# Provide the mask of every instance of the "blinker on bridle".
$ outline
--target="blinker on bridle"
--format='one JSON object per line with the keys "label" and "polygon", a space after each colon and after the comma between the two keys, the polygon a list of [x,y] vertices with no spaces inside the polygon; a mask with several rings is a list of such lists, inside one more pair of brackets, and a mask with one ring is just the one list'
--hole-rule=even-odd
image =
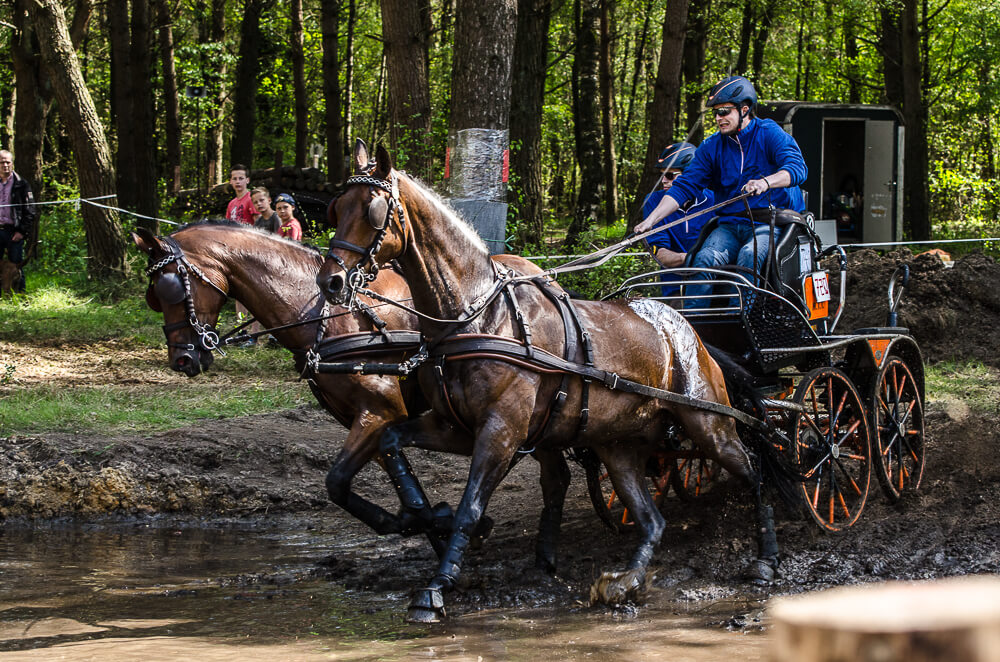
{"label": "blinker on bridle", "polygon": [[[390,180],[383,180],[366,174],[353,176],[344,181],[345,188],[352,185],[367,185],[373,194],[373,198],[369,204],[367,219],[370,225],[377,233],[371,245],[367,248],[333,237],[330,241],[326,257],[336,262],[347,275],[346,279],[349,290],[348,308],[353,306],[358,291],[377,277],[378,267],[374,257],[379,251],[387,233],[391,216],[395,211],[405,242],[406,238],[406,227],[404,211],[400,202],[397,175],[393,172]],[[364,256],[354,267],[349,269],[344,261],[332,251],[338,247]],[[388,199],[380,195],[374,195],[374,189],[380,189],[390,194]],[[371,265],[370,271],[365,268]]]}
{"label": "blinker on bridle", "polygon": [[[159,274],[152,286],[154,293],[163,304],[174,305],[184,301],[187,319],[162,326],[169,347],[190,351],[200,348],[191,344],[170,343],[169,333],[188,326],[197,334],[200,347],[204,351],[218,351],[220,355],[225,356],[225,352],[221,349],[219,336],[212,326],[203,324],[197,319],[190,282],[189,273],[193,273],[197,278],[227,298],[228,294],[208,279],[203,272],[185,258],[179,246],[169,238],[165,238],[165,242],[170,249],[170,254],[147,267],[146,274],[152,279]],[[177,271],[161,273],[166,266],[173,262],[177,262]]]}

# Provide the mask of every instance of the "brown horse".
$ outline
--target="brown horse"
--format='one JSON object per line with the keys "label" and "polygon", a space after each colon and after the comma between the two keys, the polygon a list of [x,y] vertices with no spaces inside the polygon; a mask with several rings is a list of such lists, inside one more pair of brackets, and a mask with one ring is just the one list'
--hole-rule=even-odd
{"label": "brown horse", "polygon": [[[399,348],[386,344],[389,351],[374,355],[382,346],[380,335],[368,333],[376,329],[370,316],[339,307],[329,310],[316,287],[315,278],[323,257],[313,248],[237,224],[225,222],[202,222],[186,226],[167,237],[157,237],[142,228],[133,234],[134,242],[149,258],[151,282],[145,298],[152,309],[163,313],[170,367],[193,377],[211,366],[219,339],[214,330],[222,304],[230,297],[240,301],[265,327],[272,328],[277,341],[296,355],[300,372],[311,348],[360,337],[372,351],[366,355],[364,348],[351,352],[351,361],[401,361],[405,356]],[[406,473],[399,493],[403,503],[402,515],[393,515],[351,491],[352,478],[376,454],[383,430],[429,408],[415,381],[376,375],[310,373],[309,385],[319,403],[350,431],[327,476],[326,485],[331,500],[381,534],[426,534],[439,555],[443,553],[450,531],[451,509],[444,503],[432,508],[400,449],[381,458],[391,470]],[[397,331],[416,330],[416,318],[409,313],[362,297],[361,303],[371,306],[387,329]],[[410,297],[406,281],[392,269],[383,269],[370,288],[382,295],[405,301]],[[431,438],[419,442],[421,447],[470,455],[471,442],[442,447]],[[534,265],[513,257],[508,263],[532,269]],[[484,521],[478,535],[487,535],[491,524]],[[319,322],[326,308],[329,318]]]}
{"label": "brown horse", "polygon": [[[606,466],[615,489],[635,521],[641,540],[624,573],[607,573],[597,582],[599,598],[611,602],[633,594],[645,583],[646,569],[666,524],[644,483],[646,462],[672,424],[680,424],[699,449],[753,487],[758,479],[732,417],[701,408],[616,389],[618,377],[708,402],[730,404],[721,370],[685,319],[667,305],[642,299],[625,302],[573,301],[576,315],[591,344],[595,364],[608,372],[606,383],[588,390],[582,378],[571,379],[563,408],[550,411],[551,394],[561,387],[560,376],[499,355],[445,357],[417,372],[419,380],[433,407],[429,413],[387,430],[383,446],[435,438],[443,445],[462,444],[461,438],[446,443],[442,437],[462,437],[461,427],[472,432],[474,448],[468,483],[454,519],[449,548],[428,588],[417,591],[407,616],[414,621],[436,621],[444,615],[443,592],[454,587],[469,540],[493,493],[519,449],[532,437],[535,454],[553,454],[569,447],[590,447]],[[568,344],[563,313],[543,289],[521,281],[515,289],[519,313],[495,294],[499,277],[485,247],[474,231],[429,191],[393,167],[387,150],[378,148],[373,176],[349,178],[344,194],[335,203],[338,230],[316,282],[331,303],[350,300],[366,263],[397,259],[410,284],[415,309],[423,315],[419,325],[430,347],[456,337],[518,337],[526,333],[515,317],[524,316],[534,347],[561,358]],[[552,494],[544,492],[543,520],[553,514]],[[579,345],[568,359],[583,364],[589,357]],[[366,163],[368,154],[356,147],[355,163]],[[581,426],[581,410],[589,407],[589,420]]]}
{"label": "brown horse", "polygon": [[[371,319],[363,314],[328,307],[316,288],[315,277],[323,258],[316,250],[277,236],[227,222],[202,222],[186,226],[167,237],[157,237],[142,229],[132,235],[137,246],[149,256],[151,282],[145,298],[152,309],[163,313],[171,367],[192,377],[212,364],[212,351],[220,342],[213,328],[227,296],[240,301],[265,327],[272,328],[278,343],[295,353],[301,370],[308,350],[322,341],[374,330]],[[325,480],[330,499],[381,534],[426,532],[439,554],[445,547],[440,531],[451,526],[449,508],[407,510],[405,519],[388,512],[351,491],[352,478],[378,452],[378,440],[386,426],[407,420],[410,412],[419,413],[428,407],[414,384],[389,376],[314,374],[308,382],[319,403],[350,431]],[[406,282],[391,269],[384,269],[372,288],[385,295],[404,300],[410,298]],[[417,320],[409,313],[364,299],[373,307],[389,329],[415,329]],[[403,355],[397,350],[379,360],[403,360]],[[330,318],[317,322],[326,310]]]}

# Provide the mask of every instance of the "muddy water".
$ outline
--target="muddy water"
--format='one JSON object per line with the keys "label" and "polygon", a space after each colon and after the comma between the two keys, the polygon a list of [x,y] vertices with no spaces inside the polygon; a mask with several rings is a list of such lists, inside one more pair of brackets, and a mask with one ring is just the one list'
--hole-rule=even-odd
{"label": "muddy water", "polygon": [[686,609],[656,594],[639,612],[617,615],[576,605],[530,610],[489,610],[460,615],[441,625],[426,627],[402,623],[408,595],[352,592],[322,578],[323,560],[363,544],[378,554],[375,539],[343,539],[297,520],[279,524],[184,525],[176,523],[0,529],[0,659],[5,660],[225,660],[545,660],[673,660],[766,659],[766,635],[729,630],[719,625],[737,606],[702,602]]}

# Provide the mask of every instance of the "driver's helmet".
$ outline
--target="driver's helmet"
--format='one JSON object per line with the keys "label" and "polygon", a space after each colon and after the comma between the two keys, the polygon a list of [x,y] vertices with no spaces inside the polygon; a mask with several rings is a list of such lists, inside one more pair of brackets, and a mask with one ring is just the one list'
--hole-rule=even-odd
{"label": "driver's helmet", "polygon": [[687,142],[678,142],[668,146],[661,152],[655,164],[655,169],[660,170],[670,168],[683,171],[689,163],[693,160],[696,150],[695,146]]}
{"label": "driver's helmet", "polygon": [[751,109],[757,104],[757,94],[751,82],[742,76],[730,76],[723,79],[712,88],[705,104],[710,107],[732,102],[738,107],[742,105],[748,105]]}

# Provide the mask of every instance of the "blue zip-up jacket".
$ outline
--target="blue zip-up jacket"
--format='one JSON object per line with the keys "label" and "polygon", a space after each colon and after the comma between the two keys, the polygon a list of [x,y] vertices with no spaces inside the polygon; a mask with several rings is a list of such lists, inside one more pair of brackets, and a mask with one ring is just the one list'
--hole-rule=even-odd
{"label": "blue zip-up jacket", "polygon": [[[646,243],[652,247],[662,247],[675,252],[686,253],[694,246],[704,225],[712,218],[712,214],[702,214],[689,221],[663,230],[646,238]],[[710,207],[714,204],[712,192],[704,189],[688,209],[680,209],[657,223],[663,225],[693,215]],[[649,194],[644,202],[643,217],[649,216],[667,192],[660,189]],[[679,292],[679,286],[665,286],[661,288],[663,296],[671,296]],[[666,274],[660,277],[663,283],[680,282],[680,276]]]}
{"label": "blue zip-up jacket", "polygon": [[[791,187],[799,186],[806,180],[807,170],[801,151],[794,139],[773,120],[754,118],[736,136],[724,136],[717,132],[702,142],[691,161],[667,193],[680,204],[698,196],[704,188],[712,190],[716,202],[732,199],[740,194],[742,188],[749,180],[763,178],[783,169],[791,175]],[[771,204],[780,209],[793,209],[797,206],[787,188],[775,188],[748,199],[751,208],[766,208]],[[737,201],[718,210],[720,222],[734,222],[737,215],[745,218],[746,210],[743,201]]]}

